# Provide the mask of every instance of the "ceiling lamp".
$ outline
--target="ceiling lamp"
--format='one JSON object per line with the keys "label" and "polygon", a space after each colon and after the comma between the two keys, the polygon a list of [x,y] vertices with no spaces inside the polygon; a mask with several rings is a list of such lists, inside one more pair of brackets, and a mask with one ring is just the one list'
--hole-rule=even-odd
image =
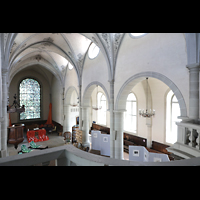
{"label": "ceiling lamp", "polygon": [[[16,93],[14,96],[14,100],[12,105],[10,106],[7,105],[7,113],[16,113],[14,112],[20,113],[25,112],[25,107],[26,106],[22,105],[21,109],[20,106],[16,99],[17,99]],[[11,107],[15,106],[14,107],[14,108]]]}
{"label": "ceiling lamp", "polygon": [[[99,106],[92,106],[92,109],[95,110],[99,110],[103,107],[101,106],[97,107]],[[97,86],[96,84],[97,92],[96,94],[98,94],[98,84]]]}
{"label": "ceiling lamp", "polygon": [[150,108],[149,113],[148,110],[148,87],[149,89],[148,80],[148,76],[146,79],[146,89],[147,87],[146,92],[147,90],[146,95],[146,111],[145,113],[143,108],[142,112],[140,108],[139,110],[139,114],[140,116],[149,118],[155,115],[155,111],[154,108],[152,112]]}

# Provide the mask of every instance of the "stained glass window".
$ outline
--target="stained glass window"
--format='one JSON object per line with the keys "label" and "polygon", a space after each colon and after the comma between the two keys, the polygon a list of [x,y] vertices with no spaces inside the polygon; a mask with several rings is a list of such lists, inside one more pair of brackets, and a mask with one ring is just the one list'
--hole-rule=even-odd
{"label": "stained glass window", "polygon": [[36,80],[28,78],[26,78],[20,83],[19,88],[19,92],[20,106],[25,105],[25,112],[20,113],[20,120],[35,119],[41,118],[40,117],[40,109],[41,95],[40,97],[41,90],[40,85]]}

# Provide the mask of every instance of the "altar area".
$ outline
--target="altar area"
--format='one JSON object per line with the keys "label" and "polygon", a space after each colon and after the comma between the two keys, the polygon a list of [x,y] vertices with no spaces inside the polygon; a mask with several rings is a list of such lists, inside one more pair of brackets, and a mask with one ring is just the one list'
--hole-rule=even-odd
{"label": "altar area", "polygon": [[[40,142],[37,142],[37,145],[48,146],[48,148],[51,148],[59,146],[65,145],[64,137],[62,136],[57,136],[59,135],[55,132],[56,133],[47,134],[49,133],[45,134],[48,136],[49,140]],[[8,156],[10,156],[17,155],[18,153],[21,149],[21,145],[26,144],[24,145],[29,146],[29,143],[27,139],[26,132],[24,132],[24,141],[18,145],[18,146],[16,150],[12,144],[8,144],[7,146],[8,152]]]}

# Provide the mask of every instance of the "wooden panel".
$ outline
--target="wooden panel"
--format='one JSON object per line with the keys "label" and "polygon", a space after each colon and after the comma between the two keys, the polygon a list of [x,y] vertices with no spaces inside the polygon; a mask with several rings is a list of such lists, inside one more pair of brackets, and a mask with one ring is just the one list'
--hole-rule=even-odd
{"label": "wooden panel", "polygon": [[19,143],[23,142],[24,139],[23,134],[23,126],[19,125],[21,124],[17,124],[14,126],[8,127],[8,141],[6,141],[10,144],[14,144],[15,148],[17,149]]}

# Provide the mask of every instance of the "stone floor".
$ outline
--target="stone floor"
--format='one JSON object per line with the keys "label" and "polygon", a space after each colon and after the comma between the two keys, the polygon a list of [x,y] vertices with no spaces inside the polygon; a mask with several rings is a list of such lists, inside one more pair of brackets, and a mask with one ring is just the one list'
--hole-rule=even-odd
{"label": "stone floor", "polygon": [[[55,132],[55,133],[48,134],[47,132],[47,136],[49,137],[49,140],[41,142],[38,142],[35,144],[40,145],[48,146],[48,148],[50,148],[64,145],[65,143],[63,139],[65,138],[61,136],[58,136],[58,133]],[[10,144],[8,144],[8,156],[16,155],[19,153],[17,152],[21,150],[21,145],[24,144],[28,146],[29,146],[29,144],[27,140],[26,133],[24,133],[24,140],[23,142],[19,144],[17,149],[14,148],[14,145]]]}
{"label": "stone floor", "polygon": [[[56,133],[47,133],[47,135],[49,138],[49,140],[41,142],[38,142],[35,144],[40,145],[48,146],[48,148],[50,148],[65,145],[64,137],[60,136],[58,136],[58,133],[54,132]],[[23,142],[19,144],[17,149],[14,148],[14,145],[10,144],[8,144],[8,156],[10,156],[17,155],[19,150],[21,150],[21,145],[23,144],[27,144],[25,145],[29,146],[29,142],[28,144],[26,133],[24,133],[24,140]],[[57,161],[53,160],[47,163],[43,163],[43,165],[50,166],[55,166]],[[124,160],[129,160],[129,154],[125,152],[124,153]],[[42,166],[42,164],[39,164],[35,166]]]}

